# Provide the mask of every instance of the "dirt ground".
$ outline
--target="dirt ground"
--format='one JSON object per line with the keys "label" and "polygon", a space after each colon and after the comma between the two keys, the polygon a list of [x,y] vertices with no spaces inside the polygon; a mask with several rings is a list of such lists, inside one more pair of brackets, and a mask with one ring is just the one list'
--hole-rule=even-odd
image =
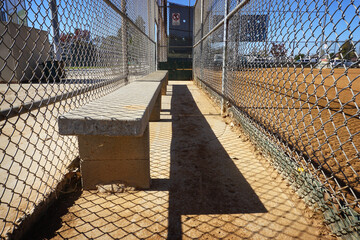
{"label": "dirt ground", "polygon": [[[360,119],[359,115],[360,97],[360,69],[356,68],[347,69],[341,68],[332,69],[292,68],[260,68],[256,69],[247,69],[233,71],[229,70],[226,75],[227,81],[226,94],[239,108],[268,129],[282,141],[287,143],[294,151],[294,157],[302,161],[305,166],[309,163],[299,156],[304,156],[311,161],[314,166],[309,168],[313,173],[319,177],[339,200],[353,207],[356,211],[360,211],[358,199],[360,198],[360,186],[359,182],[360,168],[359,154],[360,150]],[[221,72],[216,72],[204,69],[204,74],[208,82],[217,89],[221,91]]]}
{"label": "dirt ground", "polygon": [[150,153],[152,186],[147,191],[129,191],[114,193],[101,193],[94,191],[79,191],[60,197],[58,202],[50,208],[46,215],[24,239],[166,239],[323,239],[333,239],[327,229],[313,212],[306,208],[302,202],[293,194],[282,180],[260,155],[254,153],[252,144],[233,131],[231,123],[225,121],[219,114],[219,109],[191,82],[169,82],[167,95],[163,97],[161,121],[150,123]]}

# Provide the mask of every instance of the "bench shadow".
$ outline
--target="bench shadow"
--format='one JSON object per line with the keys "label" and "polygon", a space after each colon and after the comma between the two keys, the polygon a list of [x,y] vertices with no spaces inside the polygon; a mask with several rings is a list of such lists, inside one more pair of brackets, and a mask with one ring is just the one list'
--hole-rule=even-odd
{"label": "bench shadow", "polygon": [[68,194],[60,195],[56,201],[52,204],[49,207],[42,217],[36,222],[32,226],[30,230],[26,232],[26,234],[20,239],[24,240],[28,239],[37,240],[51,239],[57,237],[59,238],[57,231],[62,228],[63,222],[63,217],[69,214],[69,208],[76,205],[76,201],[81,197],[82,191],[83,190],[77,189],[73,192]]}
{"label": "bench shadow", "polygon": [[171,103],[171,114],[173,119],[172,130],[170,179],[168,184],[162,183],[154,183],[159,187],[164,188],[169,187],[168,239],[182,239],[181,216],[186,215],[232,214],[249,213],[265,213],[267,210],[245,178],[243,176],[217,138],[209,124],[198,108],[193,98],[191,93],[186,85],[173,85],[173,91]]}

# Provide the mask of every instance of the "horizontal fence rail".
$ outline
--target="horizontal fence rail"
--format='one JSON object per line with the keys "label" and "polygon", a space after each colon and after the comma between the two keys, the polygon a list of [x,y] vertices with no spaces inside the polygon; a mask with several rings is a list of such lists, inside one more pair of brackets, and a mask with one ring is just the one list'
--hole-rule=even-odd
{"label": "horizontal fence rail", "polygon": [[272,164],[290,184],[295,191],[310,205],[323,213],[324,220],[336,235],[349,239],[359,239],[360,226],[360,51],[359,5],[356,1],[300,0],[242,0],[198,0],[195,5],[194,28],[193,65],[195,81],[218,99],[224,110],[233,115],[255,143],[263,149]]}
{"label": "horizontal fence rail", "polygon": [[126,84],[134,78],[150,73],[156,69],[156,57],[164,57],[163,53],[156,53],[158,41],[165,47],[167,38],[163,15],[158,6],[158,0],[103,0],[99,1],[81,0],[61,1],[57,0],[41,1],[20,0],[16,1],[5,0],[0,2],[0,93],[1,97],[0,120],[0,238],[11,238],[20,229],[22,224],[42,206],[48,204],[50,197],[59,193],[59,182],[67,181],[68,173],[72,171],[71,164],[78,157],[77,141],[75,137],[62,136],[58,135],[57,118],[62,114],[107,94]]}

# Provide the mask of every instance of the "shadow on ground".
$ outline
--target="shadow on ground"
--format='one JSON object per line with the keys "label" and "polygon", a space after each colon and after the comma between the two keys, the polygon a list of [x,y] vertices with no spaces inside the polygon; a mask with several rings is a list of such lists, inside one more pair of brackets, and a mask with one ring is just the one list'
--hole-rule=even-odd
{"label": "shadow on ground", "polygon": [[173,90],[171,114],[173,118],[172,129],[172,133],[170,177],[169,206],[169,230],[168,234],[169,238],[180,239],[182,235],[181,222],[181,215],[218,214],[263,213],[267,211],[249,184],[240,172],[221,144],[218,140],[211,127],[198,108],[187,86],[185,85],[174,85]]}
{"label": "shadow on ground", "polygon": [[62,217],[69,213],[68,209],[76,204],[76,200],[80,198],[82,191],[78,190],[75,192],[59,196],[55,203],[50,206],[45,214],[31,229],[23,238],[23,240],[31,239],[34,240],[38,240],[51,239],[57,235],[57,231],[62,227],[63,223]]}

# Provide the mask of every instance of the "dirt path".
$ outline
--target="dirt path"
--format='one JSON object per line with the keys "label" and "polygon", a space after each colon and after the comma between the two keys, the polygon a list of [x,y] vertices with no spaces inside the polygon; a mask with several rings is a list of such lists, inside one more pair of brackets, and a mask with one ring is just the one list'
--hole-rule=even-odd
{"label": "dirt path", "polygon": [[161,122],[150,123],[152,188],[147,191],[130,191],[123,193],[109,194],[90,191],[79,192],[60,199],[59,204],[49,210],[47,216],[27,237],[33,239],[41,238],[66,239],[92,238],[97,239],[142,239],[221,239],[293,239],[332,239],[324,227],[290,192],[282,181],[253,153],[251,143],[243,141],[219,115],[219,111],[201,91],[190,82],[170,82],[167,95],[163,99]]}

